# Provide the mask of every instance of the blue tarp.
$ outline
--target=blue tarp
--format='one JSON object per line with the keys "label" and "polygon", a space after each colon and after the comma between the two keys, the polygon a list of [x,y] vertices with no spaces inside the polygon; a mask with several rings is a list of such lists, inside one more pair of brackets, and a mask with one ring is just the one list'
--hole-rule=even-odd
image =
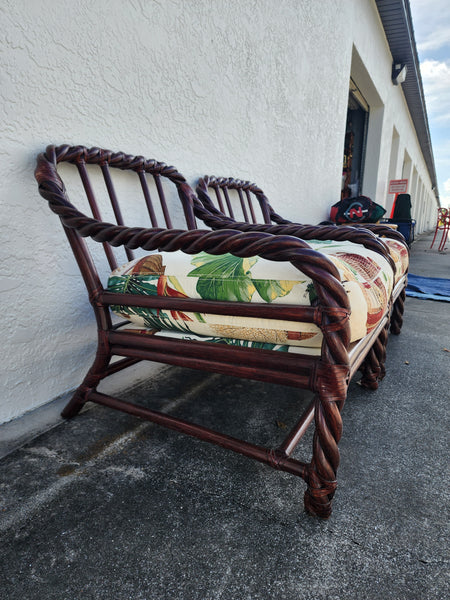
{"label": "blue tarp", "polygon": [[450,302],[450,279],[424,277],[411,274],[408,274],[408,284],[406,290],[406,295],[413,297]]}

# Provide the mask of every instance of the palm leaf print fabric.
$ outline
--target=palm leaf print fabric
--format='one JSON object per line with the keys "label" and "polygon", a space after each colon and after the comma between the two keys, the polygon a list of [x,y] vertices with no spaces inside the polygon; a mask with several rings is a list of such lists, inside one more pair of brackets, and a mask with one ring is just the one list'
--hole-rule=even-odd
{"label": "palm leaf print fabric", "polygon": [[[312,280],[291,264],[270,261],[257,257],[243,258],[228,254],[214,256],[203,252],[193,256],[179,252],[155,253],[133,261],[113,271],[108,282],[108,288],[111,292],[224,301],[300,305],[315,305],[317,295]],[[126,306],[112,306],[112,310],[140,328],[150,331],[172,331],[183,335],[205,336],[213,341],[224,340],[228,343],[250,342],[266,349],[281,349],[285,346],[320,347],[322,336],[319,328],[313,324],[294,321],[238,317],[231,315],[220,315]],[[310,245],[328,256],[338,268],[352,308],[350,323],[352,341],[360,339],[378,323],[385,312],[393,284],[393,272],[383,257],[358,245],[344,242],[313,241]]]}

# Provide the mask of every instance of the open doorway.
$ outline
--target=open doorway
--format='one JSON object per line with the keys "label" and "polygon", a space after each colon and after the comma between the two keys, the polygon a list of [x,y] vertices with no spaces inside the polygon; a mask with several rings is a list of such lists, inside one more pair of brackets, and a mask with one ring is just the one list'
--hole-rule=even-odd
{"label": "open doorway", "polygon": [[369,106],[354,81],[350,79],[349,99],[348,104],[346,130],[344,148],[342,181],[341,194],[342,199],[360,195],[362,189],[367,133],[369,110]]}

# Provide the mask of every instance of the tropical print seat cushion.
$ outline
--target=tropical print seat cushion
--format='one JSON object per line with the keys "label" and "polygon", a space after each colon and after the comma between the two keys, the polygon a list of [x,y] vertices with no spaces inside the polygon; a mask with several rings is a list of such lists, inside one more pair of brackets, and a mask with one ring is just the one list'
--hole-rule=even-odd
{"label": "tropical print seat cushion", "polygon": [[387,246],[389,250],[391,256],[394,261],[396,269],[395,276],[395,282],[396,284],[407,271],[409,266],[409,253],[406,245],[399,241],[388,238],[382,238],[382,240]]}
{"label": "tropical print seat cushion", "polygon": [[[179,251],[154,253],[128,263],[112,271],[107,287],[111,292],[225,301],[269,303],[274,304],[314,305],[317,299],[313,281],[288,262],[275,262],[258,257],[242,258],[229,254],[216,256],[205,253],[190,255]],[[261,343],[293,346],[320,347],[322,339],[321,331],[315,324],[284,320],[252,318],[125,306],[113,306],[111,310],[142,328],[217,338],[245,340]],[[393,285],[394,276],[388,263],[383,257],[356,244],[332,241],[311,241],[311,247],[327,255],[337,267],[351,306],[350,326],[352,342],[362,338],[376,326],[386,312]]]}

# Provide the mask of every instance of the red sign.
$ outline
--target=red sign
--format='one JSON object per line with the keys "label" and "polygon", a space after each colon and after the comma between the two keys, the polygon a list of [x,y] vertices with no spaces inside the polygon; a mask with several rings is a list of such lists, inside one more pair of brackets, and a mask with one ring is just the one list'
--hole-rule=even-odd
{"label": "red sign", "polygon": [[405,193],[407,192],[408,184],[408,179],[401,179],[399,180],[390,180],[389,185],[389,194],[394,194]]}

